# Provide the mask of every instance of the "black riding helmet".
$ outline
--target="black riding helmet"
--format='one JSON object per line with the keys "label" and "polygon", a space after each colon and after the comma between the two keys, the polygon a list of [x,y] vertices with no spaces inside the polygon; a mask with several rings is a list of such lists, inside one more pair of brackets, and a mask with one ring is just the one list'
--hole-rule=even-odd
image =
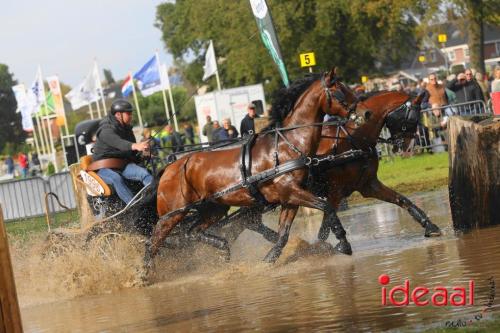
{"label": "black riding helmet", "polygon": [[133,112],[133,107],[128,101],[121,99],[117,99],[119,100],[116,100],[112,103],[110,111],[111,114],[114,115],[118,112],[126,112],[130,113]]}

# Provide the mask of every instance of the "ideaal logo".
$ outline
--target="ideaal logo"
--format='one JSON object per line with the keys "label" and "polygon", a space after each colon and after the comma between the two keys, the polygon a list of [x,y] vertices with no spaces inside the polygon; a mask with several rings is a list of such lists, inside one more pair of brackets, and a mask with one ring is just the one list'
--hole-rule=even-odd
{"label": "ideaal logo", "polygon": [[[419,286],[412,288],[407,278],[402,285],[398,285],[388,290],[387,286],[381,288],[381,302],[385,307],[389,303],[395,306],[406,306],[410,304],[410,301],[417,306],[426,306],[430,304],[434,306],[469,306],[474,305],[474,281],[470,279],[467,287],[461,286],[455,286],[448,288],[441,286],[437,286],[431,289],[424,286]],[[390,280],[390,276],[383,274],[379,276],[379,283],[383,286],[389,285]]]}

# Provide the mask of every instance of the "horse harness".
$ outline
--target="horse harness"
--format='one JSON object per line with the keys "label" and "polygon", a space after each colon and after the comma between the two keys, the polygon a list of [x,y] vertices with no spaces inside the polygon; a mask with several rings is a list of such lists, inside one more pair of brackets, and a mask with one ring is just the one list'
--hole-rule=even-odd
{"label": "horse harness", "polygon": [[[391,137],[389,139],[379,138],[379,142],[392,144],[401,148],[405,138],[413,138],[417,127],[419,118],[419,110],[420,106],[414,105],[408,100],[398,108],[387,115],[386,120],[386,125],[391,133]],[[404,113],[398,112],[404,109]]]}
{"label": "horse harness", "polygon": [[[342,120],[302,125],[298,125],[285,128],[276,127],[268,132],[275,132],[275,151],[273,155],[275,163],[273,168],[252,175],[251,168],[252,164],[251,153],[252,148],[257,138],[257,134],[251,134],[244,142],[241,148],[240,159],[240,169],[242,180],[240,182],[213,194],[209,197],[172,211],[161,216],[158,222],[163,221],[179,213],[188,211],[197,207],[208,201],[213,201],[235,191],[246,188],[256,203],[260,205],[267,205],[269,204],[259,189],[259,185],[287,173],[306,167],[316,167],[323,163],[327,162],[334,163],[343,160],[344,162],[359,158],[367,153],[360,150],[352,150],[339,155],[330,154],[314,157],[307,156],[291,143],[282,132],[308,126],[322,126],[329,125],[342,126],[347,122],[347,118]],[[326,95],[328,108],[330,109],[333,99],[337,100],[340,104],[348,109],[349,113],[348,118],[357,121],[357,117],[355,111],[358,100],[349,107],[345,100],[345,95],[337,89],[332,93],[329,88],[338,80],[335,77],[328,85],[323,75],[321,82]],[[278,147],[280,137],[289,147],[293,151],[297,153],[300,157],[296,159],[290,160],[280,163],[278,156]],[[268,133],[267,131],[261,134]]]}

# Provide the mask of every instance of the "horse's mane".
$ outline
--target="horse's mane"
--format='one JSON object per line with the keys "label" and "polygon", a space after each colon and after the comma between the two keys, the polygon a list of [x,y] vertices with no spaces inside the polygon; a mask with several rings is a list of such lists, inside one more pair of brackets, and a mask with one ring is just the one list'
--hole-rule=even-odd
{"label": "horse's mane", "polygon": [[298,98],[317,80],[321,77],[321,74],[309,74],[302,78],[295,81],[287,88],[282,88],[276,91],[273,95],[273,100],[271,114],[271,120],[268,126],[264,130],[275,128],[276,124],[281,123],[292,110]]}

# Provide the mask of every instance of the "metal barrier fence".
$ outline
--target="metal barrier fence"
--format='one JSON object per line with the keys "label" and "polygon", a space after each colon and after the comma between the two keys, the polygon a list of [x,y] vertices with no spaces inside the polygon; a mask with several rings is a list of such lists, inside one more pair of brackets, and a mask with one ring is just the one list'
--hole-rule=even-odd
{"label": "metal barrier fence", "polygon": [[[50,192],[56,193],[62,203],[72,209],[77,207],[72,186],[72,180],[69,172],[64,172],[50,176],[47,178],[36,177],[19,180],[4,181],[0,183],[0,202],[4,210],[4,217],[6,221],[10,220],[41,216],[45,214],[45,193]],[[64,208],[60,207],[54,198],[49,197],[49,207],[51,212],[57,212],[64,211]]]}
{"label": "metal barrier fence", "polygon": [[[448,130],[446,125],[449,117],[454,115],[469,116],[484,114],[491,114],[491,109],[487,107],[484,101],[477,100],[471,102],[452,104],[434,108],[430,108],[421,110],[421,119],[417,129],[417,133],[415,145],[425,150],[436,152],[445,152],[447,145]],[[378,150],[382,156],[387,156],[392,154],[392,147],[388,144],[378,144]],[[385,126],[381,133],[381,138],[388,139],[390,136],[390,132]]]}

